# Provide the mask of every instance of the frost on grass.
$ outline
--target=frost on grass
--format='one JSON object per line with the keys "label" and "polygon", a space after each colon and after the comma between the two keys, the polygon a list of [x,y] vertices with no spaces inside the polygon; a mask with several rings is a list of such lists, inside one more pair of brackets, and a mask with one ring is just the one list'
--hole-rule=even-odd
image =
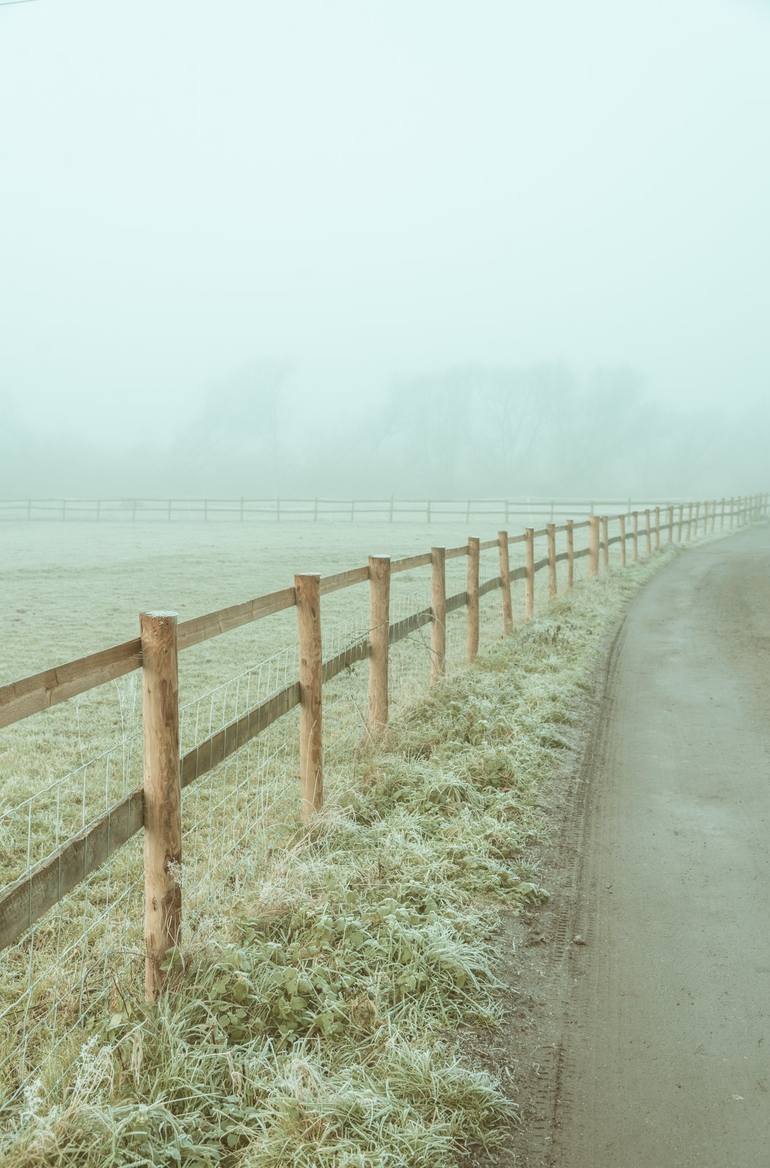
{"label": "frost on grass", "polygon": [[171,991],[154,1013],[145,1009],[134,986],[122,986],[118,1008],[91,1032],[73,1067],[28,1086],[24,1096],[5,1114],[0,1163],[9,1168],[104,1168],[108,1165],[201,1168],[437,1168],[457,1164],[470,1147],[493,1146],[516,1114],[493,1077],[466,1064],[456,1040],[461,1028],[499,1026],[502,989],[493,972],[495,935],[500,913],[547,897],[531,859],[531,845],[549,829],[542,808],[542,784],[568,772],[564,753],[574,748],[598,648],[646,569],[638,568],[583,588],[490,649],[473,668],[459,671],[403,716],[377,748],[359,746],[337,761],[329,805],[308,834],[297,827],[281,849],[240,853],[228,872],[213,871],[186,890],[188,938],[170,970]]}

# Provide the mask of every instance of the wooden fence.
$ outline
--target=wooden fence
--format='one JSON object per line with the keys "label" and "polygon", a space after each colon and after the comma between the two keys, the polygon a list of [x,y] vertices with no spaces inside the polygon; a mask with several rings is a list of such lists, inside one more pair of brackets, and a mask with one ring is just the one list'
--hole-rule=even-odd
{"label": "wooden fence", "polygon": [[[467,607],[467,660],[474,661],[479,649],[479,600],[485,593],[500,589],[503,632],[509,635],[513,627],[512,583],[524,581],[524,618],[534,615],[536,573],[547,570],[549,597],[558,595],[558,564],[566,564],[566,588],[573,587],[575,560],[588,557],[588,577],[596,577],[609,566],[610,547],[619,544],[619,565],[641,558],[640,538],[648,557],[665,543],[687,542],[701,535],[728,530],[768,516],[768,495],[649,507],[613,516],[602,515],[511,535],[505,529],[488,541],[473,537],[460,547],[439,547],[400,559],[372,556],[367,564],[326,576],[303,574],[295,576],[293,586],[183,622],[169,612],[143,612],[137,638],[0,687],[0,727],[7,726],[135,670],[143,671],[144,782],[0,892],[0,950],[12,945],[55,904],[100,867],[132,837],[144,828],[145,886],[146,996],[155,1000],[163,984],[162,959],[181,937],[181,792],[291,710],[300,707],[299,761],[302,814],[306,822],[323,806],[323,686],[352,664],[368,659],[368,729],[375,736],[388,722],[389,648],[418,628],[431,625],[432,682],[446,672],[446,615]],[[179,743],[178,653],[194,645],[291,607],[297,610],[300,676],[180,756]],[[323,661],[321,643],[322,597],[367,581],[370,588],[369,634],[331,658]],[[431,605],[391,624],[390,585],[394,574],[431,566]],[[460,556],[467,559],[466,589],[446,595],[446,561]],[[497,548],[500,574],[480,583],[480,553]],[[524,544],[524,565],[510,569],[510,545]],[[588,530],[588,545],[575,551],[575,531]],[[546,538],[546,555],[535,559],[535,540]],[[566,549],[557,554],[558,534],[565,536]]]}
{"label": "wooden fence", "polygon": [[345,499],[316,497],[307,499],[273,497],[252,499],[242,497],[233,499],[213,498],[133,498],[111,499],[77,498],[32,498],[0,501],[0,521],[84,521],[89,522],[184,521],[278,522],[369,521],[429,523],[481,520],[508,522],[546,516],[551,521],[561,518],[581,518],[596,514],[610,514],[668,505],[672,500],[603,499],[599,500],[532,497],[509,499]]}

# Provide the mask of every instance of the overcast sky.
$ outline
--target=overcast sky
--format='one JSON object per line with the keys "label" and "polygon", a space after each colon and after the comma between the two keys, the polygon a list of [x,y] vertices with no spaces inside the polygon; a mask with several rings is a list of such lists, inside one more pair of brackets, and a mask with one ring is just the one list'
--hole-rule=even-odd
{"label": "overcast sky", "polygon": [[291,363],[299,388],[336,410],[349,395],[374,394],[391,380],[466,361],[510,365],[557,361],[581,371],[617,364],[638,371],[653,396],[690,405],[706,400],[742,406],[767,390],[770,372],[767,284],[770,259],[770,4],[743,0],[539,0],[314,0],[40,0],[0,8],[0,370],[3,398],[40,429],[132,441],[147,428],[146,407],[161,428],[225,374],[257,359]]}

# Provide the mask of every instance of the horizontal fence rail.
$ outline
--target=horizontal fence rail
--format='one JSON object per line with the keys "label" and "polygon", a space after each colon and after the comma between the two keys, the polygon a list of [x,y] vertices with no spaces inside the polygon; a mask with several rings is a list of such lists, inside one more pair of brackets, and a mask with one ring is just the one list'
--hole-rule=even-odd
{"label": "horizontal fence rail", "polygon": [[[479,599],[492,592],[502,590],[503,632],[512,631],[512,584],[523,581],[522,615],[533,616],[535,574],[547,570],[549,597],[555,597],[559,587],[557,566],[567,564],[566,588],[573,587],[575,561],[588,557],[588,577],[595,577],[610,566],[610,547],[619,547],[621,567],[668,546],[767,519],[769,495],[687,503],[667,503],[540,528],[513,535],[502,529],[493,540],[470,537],[465,544],[390,560],[387,556],[371,557],[367,564],[325,576],[298,576],[290,587],[178,623],[174,614],[142,614],[140,637],[0,687],[0,726],[8,726],[135,670],[143,672],[144,784],[124,796],[0,891],[0,950],[14,945],[41,918],[144,828],[146,898],[178,906],[179,894],[174,867],[153,865],[152,857],[174,856],[179,849],[181,790],[210,772],[292,710],[300,710],[299,750],[303,815],[308,820],[323,804],[322,722],[323,686],[358,662],[369,661],[369,733],[376,736],[388,722],[388,649],[420,628],[431,627],[431,674],[434,682],[446,671],[446,614],[468,608],[467,660],[473,661],[479,648]],[[179,748],[179,712],[175,689],[180,651],[291,607],[297,609],[300,674],[182,754]],[[368,632],[324,659],[321,652],[322,596],[365,583],[369,584],[371,618]],[[179,940],[182,912],[174,910],[148,928],[146,996],[156,999],[163,983],[163,957]],[[392,575],[429,566],[431,570],[431,604],[394,621],[389,601]],[[447,596],[446,559],[467,559],[467,587]],[[499,572],[487,580],[480,580],[480,551],[499,552]],[[509,547],[524,543],[525,564],[510,568]],[[588,532],[588,546],[574,549],[574,533]],[[535,541],[546,538],[546,554],[535,559]],[[566,536],[566,550],[557,552],[557,535]]]}

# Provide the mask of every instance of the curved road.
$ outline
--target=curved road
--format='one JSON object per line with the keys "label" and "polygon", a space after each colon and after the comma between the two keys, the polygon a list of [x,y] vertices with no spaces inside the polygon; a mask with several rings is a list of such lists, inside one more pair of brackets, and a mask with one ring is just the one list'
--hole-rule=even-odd
{"label": "curved road", "polygon": [[614,653],[602,719],[594,737],[590,790],[574,928],[587,944],[571,946],[569,964],[572,986],[561,1052],[556,1120],[549,1162],[562,1168],[767,1168],[770,1164],[770,570],[770,527],[760,527],[685,552],[653,578],[635,598]]}

